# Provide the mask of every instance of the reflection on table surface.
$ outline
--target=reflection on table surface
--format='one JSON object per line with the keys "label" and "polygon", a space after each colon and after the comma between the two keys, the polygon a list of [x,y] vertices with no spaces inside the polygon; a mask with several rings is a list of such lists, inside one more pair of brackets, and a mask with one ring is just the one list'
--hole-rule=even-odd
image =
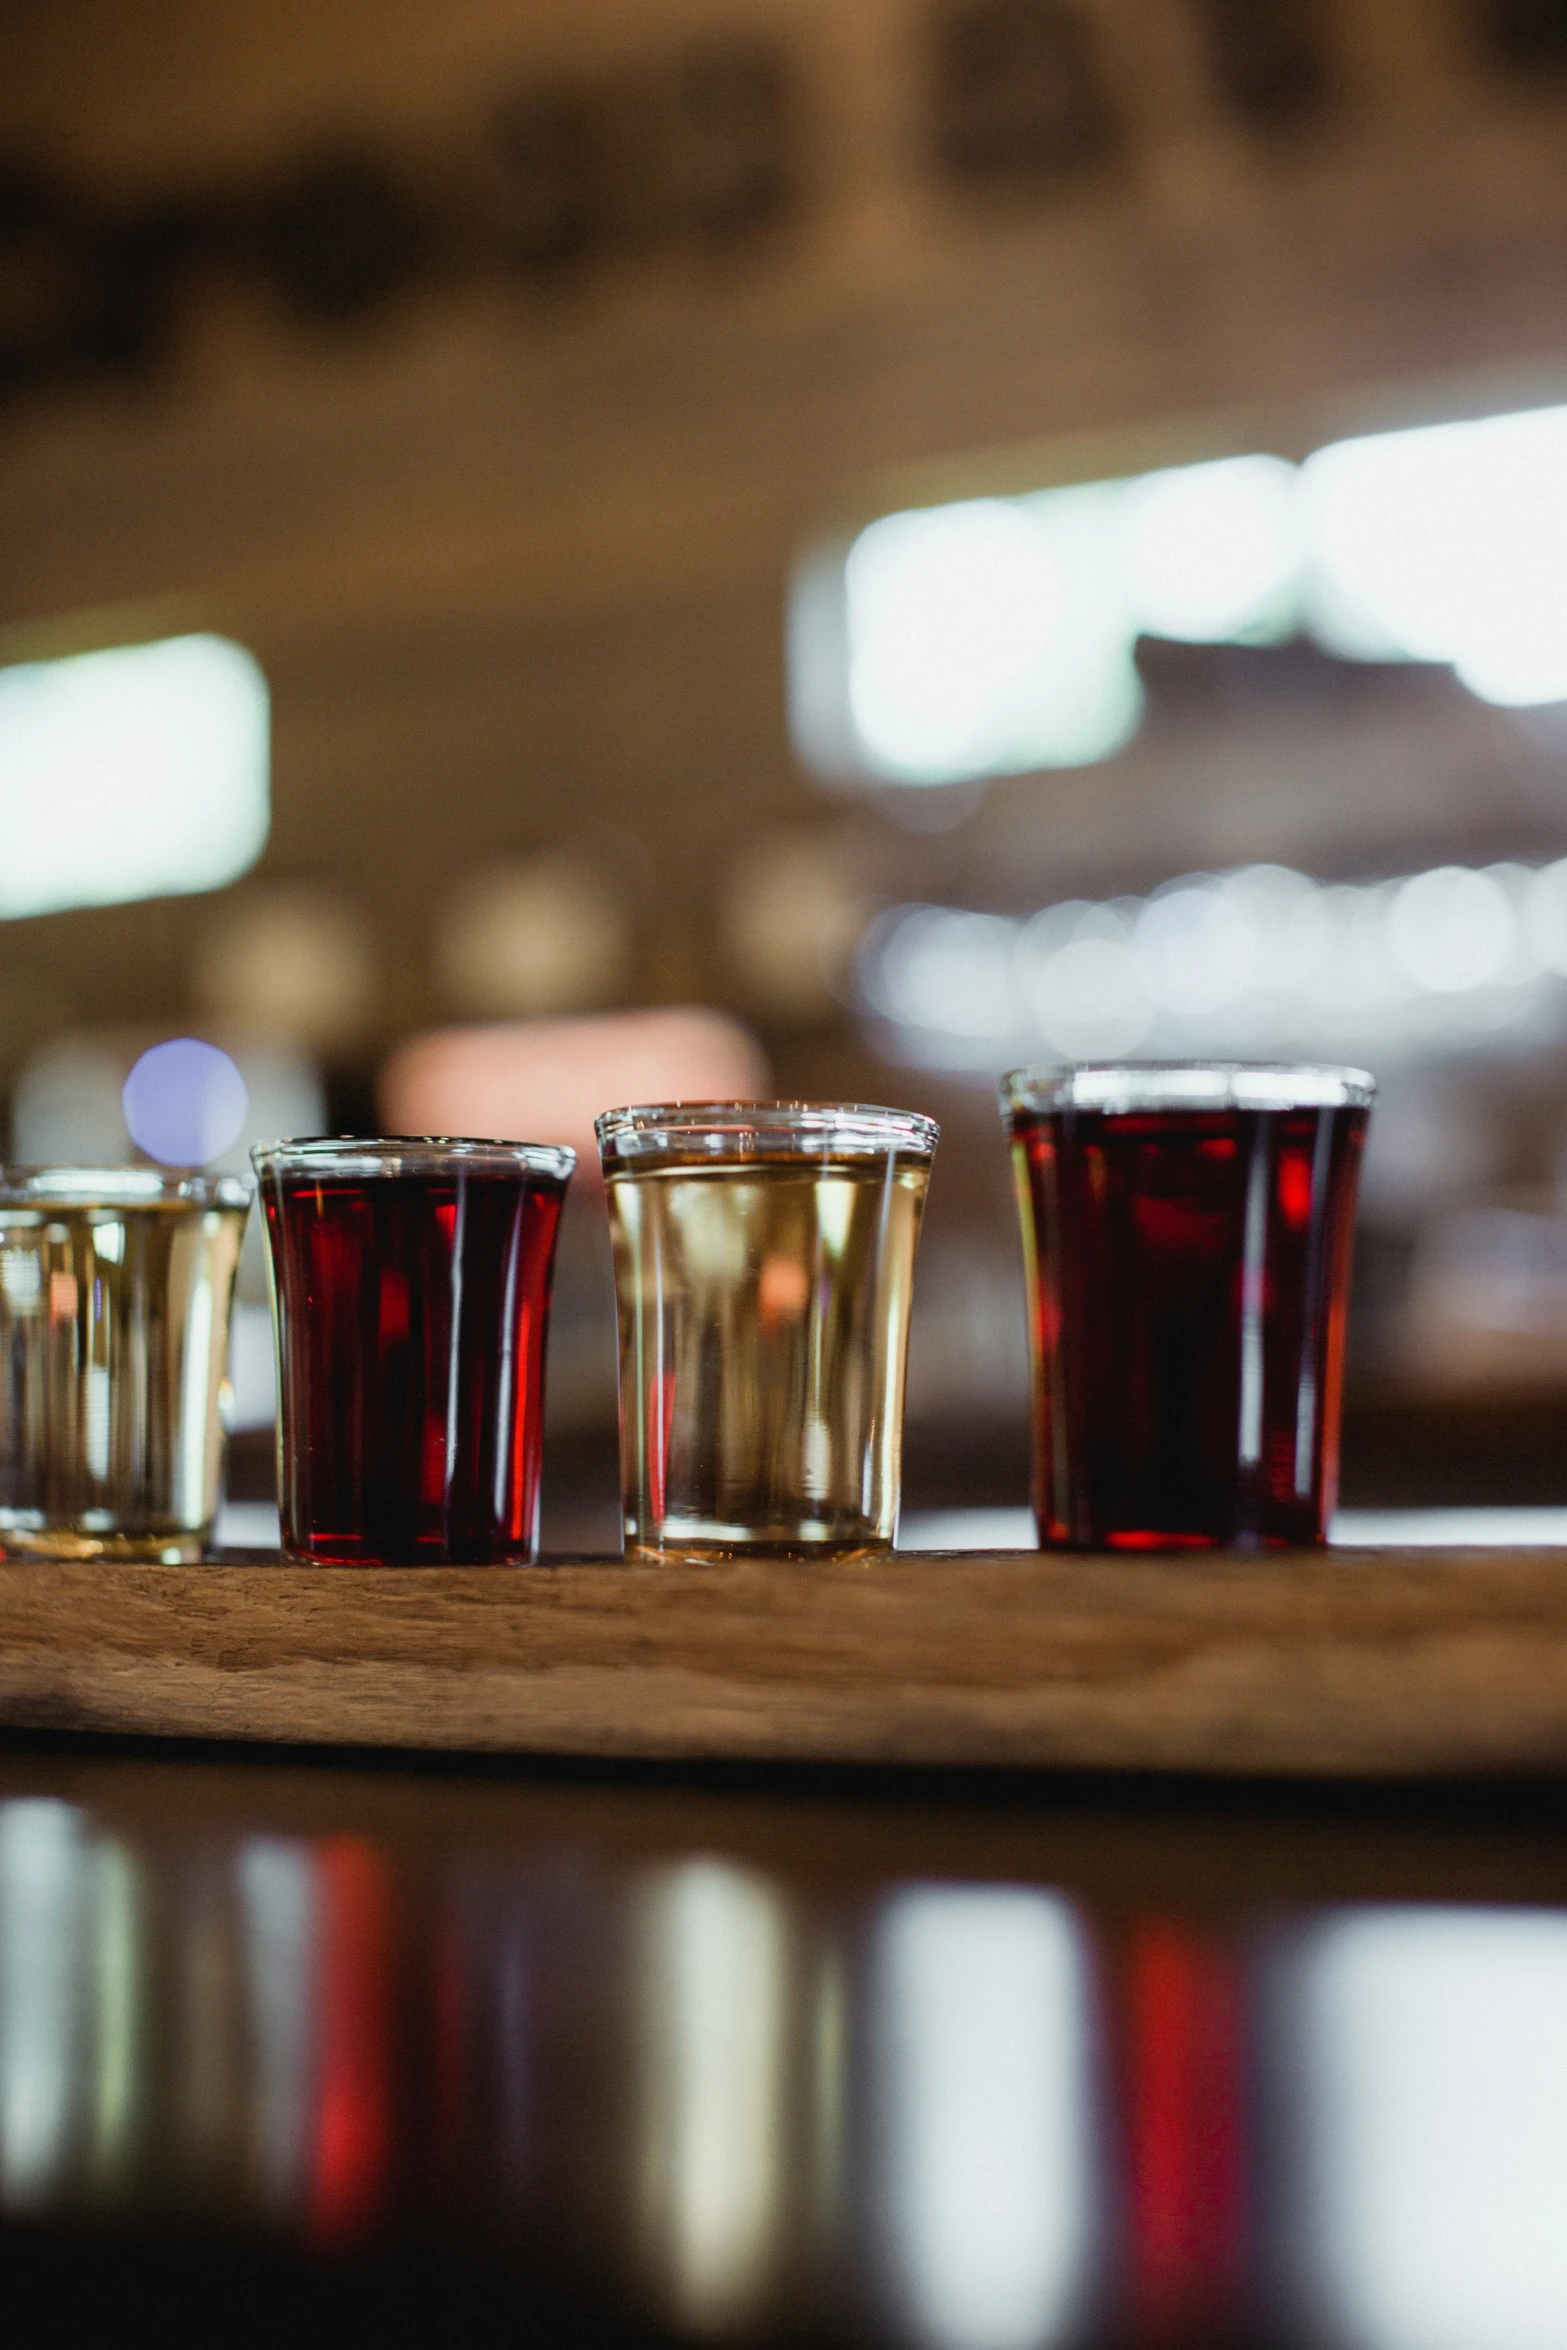
{"label": "reflection on table surface", "polygon": [[1567,2341],[1567,1860],[1552,1797],[1410,1798],[1012,1785],[686,1781],[162,1761],[9,1750],[0,1766],[0,2242],[238,2244],[356,2274],[411,2244],[538,2292],[590,2323],[710,2341],[821,2338],[993,2350],[1078,2342],[1329,2342],[1362,2350],[1544,2350]]}

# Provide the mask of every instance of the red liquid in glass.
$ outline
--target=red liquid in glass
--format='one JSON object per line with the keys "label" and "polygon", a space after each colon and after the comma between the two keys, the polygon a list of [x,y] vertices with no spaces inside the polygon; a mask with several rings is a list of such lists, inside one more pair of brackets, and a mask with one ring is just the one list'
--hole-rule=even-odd
{"label": "red liquid in glass", "polygon": [[263,1184],[282,1348],[279,1477],[284,1546],[306,1559],[358,1564],[489,1563],[530,1558],[536,1545],[542,1438],[543,1374],[552,1264],[565,1185],[532,1173],[470,1169],[450,1175],[384,1175],[368,1179],[281,1173]]}
{"label": "red liquid in glass", "polygon": [[1125,1548],[1294,1545],[1322,1540],[1336,1496],[1341,1383],[1355,1192],[1368,1112],[1357,1108],[1014,1112],[1014,1151],[1032,1294],[1034,1377],[1034,1504],[1043,1546]]}

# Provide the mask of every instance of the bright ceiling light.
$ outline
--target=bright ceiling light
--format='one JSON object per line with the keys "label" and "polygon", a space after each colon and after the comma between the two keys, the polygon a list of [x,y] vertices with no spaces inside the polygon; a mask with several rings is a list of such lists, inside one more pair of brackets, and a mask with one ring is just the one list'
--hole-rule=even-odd
{"label": "bright ceiling light", "polygon": [[819,549],[798,579],[791,628],[791,705],[800,751],[825,774],[927,786],[1099,761],[1121,748],[1136,729],[1144,701],[1133,649],[1140,634],[1195,643],[1276,643],[1304,627],[1330,652],[1349,659],[1442,663],[1479,699],[1519,707],[1567,700],[1567,407],[1349,439],[1321,448],[1300,467],[1262,452],[1008,498],[986,498],[886,515],[862,530],[842,561]]}
{"label": "bright ceiling light", "polygon": [[1351,658],[1447,660],[1463,615],[1462,589],[1455,605],[1453,570],[1447,550],[1455,525],[1455,472],[1450,428],[1344,441],[1317,451],[1301,469],[1300,498],[1311,576],[1311,610],[1313,631],[1333,650]]}
{"label": "bright ceiling light", "polygon": [[219,888],[250,868],[262,851],[269,827],[268,691],[258,664],[240,646],[214,636],[196,635],[0,670],[0,917],[22,916]]}
{"label": "bright ceiling light", "polygon": [[1281,457],[1252,455],[1154,472],[1125,484],[1120,507],[1121,558],[1138,624],[1145,633],[1183,641],[1278,641],[1297,625],[1301,553],[1295,503],[1296,469]]}
{"label": "bright ceiling light", "polygon": [[849,705],[860,747],[872,771],[890,780],[932,784],[1103,758],[1128,738],[1140,712],[1140,693],[1107,523],[1115,502],[1113,484],[1021,501],[984,500],[884,517],[859,534],[846,563]]}
{"label": "bright ceiling light", "polygon": [[1567,701],[1567,600],[1559,597],[1552,603],[1541,602],[1510,629],[1504,617],[1495,628],[1475,629],[1453,663],[1460,682],[1479,699],[1501,707],[1534,707]]}
{"label": "bright ceiling light", "polygon": [[886,517],[863,532],[848,555],[850,702],[862,740],[886,765],[912,777],[943,780],[993,767],[1005,759],[1027,716],[1030,688],[1064,610],[1064,586],[1042,533],[1022,508],[991,500]]}
{"label": "bright ceiling light", "polygon": [[1313,572],[1314,628],[1333,648],[1357,657],[1408,658],[1450,663],[1478,698],[1513,707],[1567,700],[1567,409],[1557,408],[1345,441],[1320,450],[1301,469],[1303,524]]}

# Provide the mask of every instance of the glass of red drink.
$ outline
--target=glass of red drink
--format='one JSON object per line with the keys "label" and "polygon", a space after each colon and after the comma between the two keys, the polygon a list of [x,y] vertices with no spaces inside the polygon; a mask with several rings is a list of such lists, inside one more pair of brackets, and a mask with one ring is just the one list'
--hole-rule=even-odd
{"label": "glass of red drink", "polygon": [[475,1140],[397,1137],[276,1142],[253,1150],[266,1226],[280,1378],[279,1491],[284,1550],[306,1561],[362,1565],[483,1564],[530,1560],[536,1552],[542,1437],[544,1360],[555,1242],[575,1153],[566,1148]]}
{"label": "glass of red drink", "polygon": [[1002,1081],[1003,1113],[1011,1135],[1029,1289],[1034,1395],[1034,1503],[1041,1546],[1137,1550],[1320,1544],[1336,1498],[1342,1372],[1355,1198],[1374,1081],[1361,1070],[1281,1066],[1144,1064],[1016,1071]]}

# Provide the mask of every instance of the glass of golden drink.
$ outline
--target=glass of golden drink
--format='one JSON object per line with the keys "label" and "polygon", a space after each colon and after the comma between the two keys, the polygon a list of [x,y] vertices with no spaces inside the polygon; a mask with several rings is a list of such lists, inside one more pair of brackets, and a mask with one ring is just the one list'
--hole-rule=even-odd
{"label": "glass of golden drink", "polygon": [[765,1552],[804,1557],[884,1551],[893,1544],[899,1500],[904,1382],[914,1259],[938,1127],[918,1114],[860,1105],[706,1103],[613,1109],[596,1122],[609,1199],[619,1316],[621,1458],[627,1555],[649,1557]]}
{"label": "glass of golden drink", "polygon": [[180,1562],[200,1559],[217,1513],[224,1443],[220,1406],[233,1286],[252,1189],[237,1179],[124,1168],[0,1169],[0,1557]]}

